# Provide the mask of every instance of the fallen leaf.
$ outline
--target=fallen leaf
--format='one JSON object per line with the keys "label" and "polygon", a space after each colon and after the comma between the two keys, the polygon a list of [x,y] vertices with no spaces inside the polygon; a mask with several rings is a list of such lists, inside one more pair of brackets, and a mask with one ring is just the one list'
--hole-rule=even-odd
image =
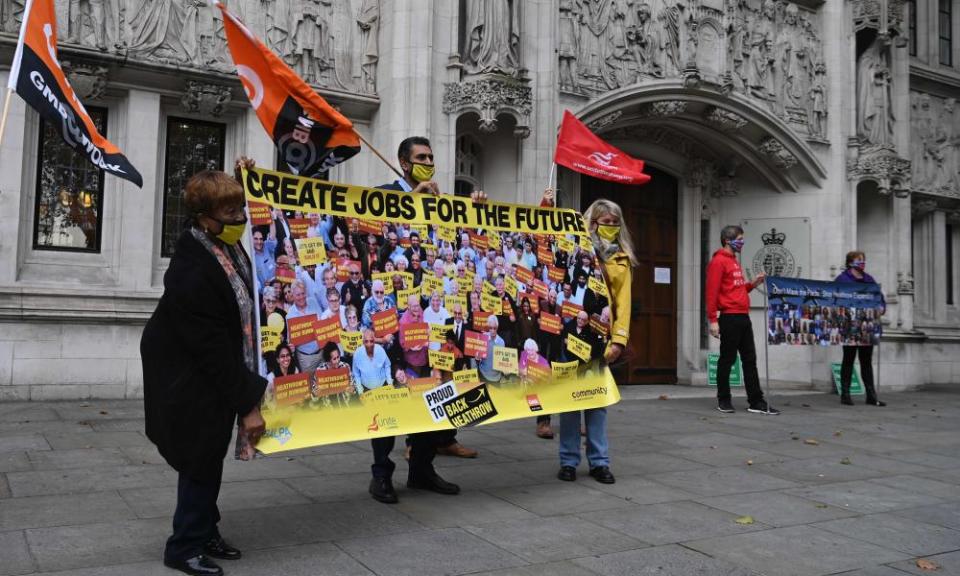
{"label": "fallen leaf", "polygon": [[754,463],[754,461],[752,460],[747,460],[746,463],[748,466],[752,466]]}
{"label": "fallen leaf", "polygon": [[936,563],[929,560],[923,559],[916,559],[916,566],[922,570],[929,571],[936,571],[940,569],[940,566]]}
{"label": "fallen leaf", "polygon": [[665,394],[663,394],[658,397],[659,400],[668,400],[669,398],[669,396]]}
{"label": "fallen leaf", "polygon": [[103,415],[107,415],[109,413],[105,410],[101,410],[100,409],[99,414]]}
{"label": "fallen leaf", "polygon": [[818,440],[811,438],[803,440],[804,444],[809,445],[816,446],[820,444]]}
{"label": "fallen leaf", "polygon": [[817,505],[816,503],[816,508],[821,509],[825,509],[829,507],[828,505],[820,503],[818,503]]}
{"label": "fallen leaf", "polygon": [[742,516],[735,520],[736,523],[742,525],[750,525],[754,524],[755,520],[752,516]]}
{"label": "fallen leaf", "polygon": [[842,436],[842,431],[838,430],[839,431],[835,431],[833,435],[836,437],[838,437]]}
{"label": "fallen leaf", "polygon": [[851,460],[849,457],[845,457],[841,459],[840,463],[844,465],[849,465],[851,464]]}
{"label": "fallen leaf", "polygon": [[714,450],[718,447],[711,445],[713,446],[709,446],[709,449]]}
{"label": "fallen leaf", "polygon": [[810,405],[805,403],[802,403],[801,406],[805,408],[810,408]]}
{"label": "fallen leaf", "polygon": [[798,440],[801,439],[797,436],[791,436],[791,439],[794,440]]}

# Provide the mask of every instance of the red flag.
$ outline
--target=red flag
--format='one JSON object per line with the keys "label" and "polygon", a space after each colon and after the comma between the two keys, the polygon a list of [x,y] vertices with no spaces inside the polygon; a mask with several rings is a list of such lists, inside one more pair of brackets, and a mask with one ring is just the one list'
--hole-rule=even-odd
{"label": "red flag", "polygon": [[20,34],[9,76],[8,88],[15,91],[48,122],[60,128],[61,135],[67,144],[100,169],[130,181],[142,188],[142,177],[117,147],[100,134],[70,85],[58,62],[57,43],[57,24],[53,0],[28,0],[23,13]]}
{"label": "red flag", "polygon": [[594,134],[569,111],[565,110],[560,130],[554,162],[577,172],[601,179],[629,185],[641,185],[650,181],[651,177],[643,173],[644,161],[633,158],[607,143]]}
{"label": "red flag", "polygon": [[292,70],[286,63],[259,40],[219,2],[215,2],[223,14],[224,29],[231,54],[247,96],[263,126],[275,143],[281,157],[295,174],[311,176],[328,169],[354,156],[360,149],[360,140],[350,121],[331,106]]}

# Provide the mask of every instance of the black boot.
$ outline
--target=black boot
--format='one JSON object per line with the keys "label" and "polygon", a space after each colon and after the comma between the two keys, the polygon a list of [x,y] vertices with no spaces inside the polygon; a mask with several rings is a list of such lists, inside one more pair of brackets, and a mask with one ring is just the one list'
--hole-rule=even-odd
{"label": "black boot", "polygon": [[847,392],[848,393],[843,393],[842,392],[840,401],[842,405],[851,406],[855,405],[854,404],[849,393]]}

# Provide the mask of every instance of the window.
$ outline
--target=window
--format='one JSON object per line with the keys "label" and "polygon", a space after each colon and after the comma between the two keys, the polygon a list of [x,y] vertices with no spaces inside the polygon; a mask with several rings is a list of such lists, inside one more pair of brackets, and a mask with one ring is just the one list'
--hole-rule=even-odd
{"label": "window", "polygon": [[455,196],[468,196],[475,190],[481,188],[480,177],[482,148],[478,140],[470,134],[466,134],[457,138],[456,142],[455,189]]}
{"label": "window", "polygon": [[918,52],[917,21],[917,4],[915,0],[908,0],[909,18],[908,23],[909,45],[909,54],[912,56],[916,56]]}
{"label": "window", "polygon": [[[41,119],[38,158],[38,168],[33,239],[34,249],[94,252],[99,252],[101,247],[102,209],[104,173],[63,141],[59,125],[53,125]],[[90,106],[86,109],[99,132],[105,135],[107,126],[107,109]]]}
{"label": "window", "polygon": [[183,203],[183,189],[191,176],[203,170],[224,170],[224,147],[226,128],[224,124],[206,122],[189,119],[170,117],[167,122],[164,181],[163,228],[161,246],[161,255],[167,257],[171,256],[189,215]]}
{"label": "window", "polygon": [[952,0],[939,0],[939,12],[938,16],[939,38],[939,60],[941,65],[952,66]]}

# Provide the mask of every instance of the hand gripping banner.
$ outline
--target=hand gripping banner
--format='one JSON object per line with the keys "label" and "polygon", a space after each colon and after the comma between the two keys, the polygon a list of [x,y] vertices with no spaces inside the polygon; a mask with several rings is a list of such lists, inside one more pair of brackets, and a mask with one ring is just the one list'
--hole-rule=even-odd
{"label": "hand gripping banner", "polygon": [[70,85],[58,62],[56,18],[53,0],[28,0],[24,10],[19,42],[16,49],[7,87],[16,92],[49,123],[60,128],[61,135],[67,144],[100,169],[130,181],[139,187],[143,185],[142,177],[117,147],[100,134]]}
{"label": "hand gripping banner", "polygon": [[[464,198],[415,194],[333,183],[253,168],[242,173],[250,214],[255,274],[259,301],[260,369],[269,382],[262,409],[268,431],[257,447],[264,453],[378,437],[487,424],[531,416],[607,406],[620,401],[616,385],[602,358],[608,340],[610,311],[601,268],[584,232],[582,218],[575,211],[496,203],[475,204]],[[576,284],[567,302],[556,302],[564,281]],[[563,305],[574,312],[562,317]]]}
{"label": "hand gripping banner", "polygon": [[332,107],[305,82],[279,57],[274,53],[220,3],[215,2],[223,14],[224,29],[231,54],[247,96],[261,123],[274,142],[281,158],[295,174],[314,175],[333,167],[357,154],[360,149],[360,140],[350,121]]}

